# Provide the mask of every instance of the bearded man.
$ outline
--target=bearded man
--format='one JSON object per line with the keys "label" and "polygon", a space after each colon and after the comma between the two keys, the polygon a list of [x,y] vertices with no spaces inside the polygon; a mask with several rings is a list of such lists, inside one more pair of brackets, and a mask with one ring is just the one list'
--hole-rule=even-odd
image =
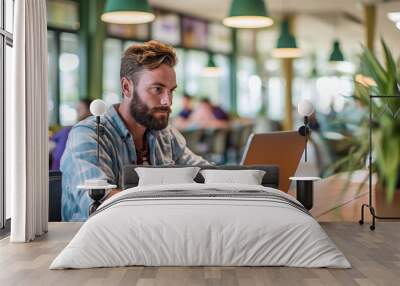
{"label": "bearded man", "polygon": [[[101,119],[102,136],[97,142],[96,119],[92,116],[80,122],[73,127],[69,135],[67,145],[61,163],[61,170],[63,174],[62,191],[62,221],[85,221],[88,216],[88,210],[91,200],[86,191],[78,190],[77,186],[84,183],[85,179],[103,179],[119,187],[110,193],[110,196],[121,191],[123,166],[131,164],[168,165],[200,165],[209,164],[206,160],[189,150],[183,137],[179,132],[168,124],[174,92],[177,86],[174,68],[177,60],[174,48],[156,41],[152,41],[142,44],[130,46],[125,52],[121,60],[120,77],[122,96],[121,103],[110,107]],[[97,159],[97,144],[100,148],[100,163]]]}

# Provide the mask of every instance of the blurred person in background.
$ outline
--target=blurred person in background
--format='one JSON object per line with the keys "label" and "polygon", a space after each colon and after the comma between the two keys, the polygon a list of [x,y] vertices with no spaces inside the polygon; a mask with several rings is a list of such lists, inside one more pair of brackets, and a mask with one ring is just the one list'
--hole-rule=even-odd
{"label": "blurred person in background", "polygon": [[185,120],[189,118],[193,110],[192,107],[192,96],[188,95],[189,94],[184,94],[182,98],[182,104],[183,108],[182,109],[179,113],[178,116],[183,119]]}
{"label": "blurred person in background", "polygon": [[[63,128],[50,137],[50,143],[49,141],[50,151],[50,170],[59,170],[61,158],[64,152],[69,133],[71,130],[72,126],[68,126]],[[90,116],[91,116],[90,110],[90,106],[91,100],[87,99],[83,99],[78,102],[76,107],[77,115],[77,120],[78,122]]]}
{"label": "blurred person in background", "polygon": [[172,123],[177,129],[182,130],[188,128],[189,122],[188,120],[193,111],[192,107],[193,97],[187,94],[184,94],[182,98],[182,109],[174,119],[173,119]]}
{"label": "blurred person in background", "polygon": [[202,98],[188,119],[190,122],[204,128],[225,128],[229,127],[229,116],[221,107],[212,104],[208,98]]}

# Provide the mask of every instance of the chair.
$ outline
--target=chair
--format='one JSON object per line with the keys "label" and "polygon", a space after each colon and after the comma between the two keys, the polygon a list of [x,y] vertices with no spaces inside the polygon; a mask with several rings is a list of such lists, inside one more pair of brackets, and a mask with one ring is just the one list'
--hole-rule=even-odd
{"label": "chair", "polygon": [[187,145],[190,150],[197,154],[201,153],[201,150],[199,150],[199,142],[200,142],[203,135],[203,130],[201,129],[194,129],[190,130],[187,130],[181,131],[182,134],[186,140]]}
{"label": "chair", "polygon": [[241,133],[240,140],[241,138],[240,145],[241,152],[242,152],[248,140],[248,139],[252,133],[254,128],[254,124],[245,124],[242,128]]}
{"label": "chair", "polygon": [[239,133],[236,139],[235,152],[236,150],[236,162],[240,162],[245,147],[249,138],[252,133],[254,128],[254,124],[241,124],[237,132]]}
{"label": "chair", "polygon": [[49,222],[58,222],[62,220],[61,217],[61,207],[62,185],[62,172],[57,170],[50,170],[49,173],[49,219],[48,217]]}
{"label": "chair", "polygon": [[210,160],[213,161],[215,160],[217,164],[224,164],[226,160],[226,155],[225,157],[227,146],[228,134],[229,130],[225,128],[214,128],[210,129],[205,129],[205,136],[202,140],[207,143],[207,148],[205,156]]}
{"label": "chair", "polygon": [[229,148],[232,152],[234,156],[235,163],[239,163],[240,161],[240,149],[241,137],[243,126],[240,124],[233,124],[231,127],[229,139]]}

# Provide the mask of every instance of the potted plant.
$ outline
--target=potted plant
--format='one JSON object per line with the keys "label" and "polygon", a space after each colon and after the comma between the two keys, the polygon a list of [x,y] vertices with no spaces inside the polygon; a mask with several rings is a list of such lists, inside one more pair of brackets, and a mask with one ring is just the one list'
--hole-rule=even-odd
{"label": "potted plant", "polygon": [[[381,43],[383,50],[383,64],[369,49],[364,48],[360,58],[360,67],[359,71],[355,77],[355,92],[353,98],[362,111],[362,116],[358,123],[357,131],[350,135],[347,135],[346,140],[350,147],[348,154],[337,161],[330,168],[331,171],[347,171],[350,178],[354,170],[365,169],[367,165],[369,153],[369,113],[370,95],[389,96],[388,98],[376,98],[371,100],[372,114],[373,121],[371,125],[372,129],[372,172],[378,176],[378,188],[384,191],[387,202],[392,201],[396,191],[400,186],[400,99],[391,96],[400,96],[400,57],[396,63],[390,50],[382,39]],[[366,176],[364,183],[360,185],[360,189],[368,179]]]}

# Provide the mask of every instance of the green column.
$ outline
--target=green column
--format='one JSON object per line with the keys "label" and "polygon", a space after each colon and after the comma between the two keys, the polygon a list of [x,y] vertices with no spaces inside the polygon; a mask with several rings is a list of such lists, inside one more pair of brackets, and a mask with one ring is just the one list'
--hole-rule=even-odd
{"label": "green column", "polygon": [[105,0],[86,0],[84,1],[80,1],[80,21],[81,25],[80,30],[80,64],[80,97],[94,99],[102,97],[102,88],[103,56],[103,46],[106,33],[105,24],[100,18],[104,8]]}
{"label": "green column", "polygon": [[367,48],[371,51],[374,52],[375,31],[376,23],[376,6],[373,4],[367,4],[365,5],[364,6],[364,15],[365,19],[364,19],[366,43]]}
{"label": "green column", "polygon": [[[293,58],[281,58],[283,76],[285,80],[285,117],[283,121],[283,130],[288,131],[293,129],[293,117],[292,106],[293,84],[294,73],[293,66]],[[287,17],[289,24],[289,29],[293,34],[294,26],[294,15],[288,15]]]}
{"label": "green column", "polygon": [[293,59],[289,58],[285,58],[281,60],[282,62],[283,75],[285,80],[285,117],[283,121],[283,130],[288,131],[292,130],[293,128],[293,120],[292,103],[293,75],[294,77],[293,68]]}
{"label": "green column", "polygon": [[230,93],[231,97],[230,112],[237,115],[237,61],[238,52],[237,45],[237,33],[236,29],[232,29],[232,53],[230,57],[230,64],[231,68],[230,79]]}
{"label": "green column", "polygon": [[80,61],[79,76],[79,98],[84,99],[89,98],[88,93],[88,46],[89,30],[88,17],[89,5],[89,1],[80,1],[79,5],[80,11],[80,17],[79,15],[80,20],[79,41],[79,57]]}

